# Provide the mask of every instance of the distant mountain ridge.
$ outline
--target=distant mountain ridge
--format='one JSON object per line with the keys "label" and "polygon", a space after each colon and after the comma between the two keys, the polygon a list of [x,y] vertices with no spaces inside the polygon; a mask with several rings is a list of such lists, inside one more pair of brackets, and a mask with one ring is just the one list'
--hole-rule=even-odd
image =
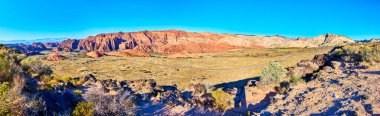
{"label": "distant mountain ridge", "polygon": [[54,42],[60,42],[69,38],[41,38],[43,39],[38,39],[22,40],[0,40],[0,44],[15,44],[19,43],[26,44],[41,43]]}
{"label": "distant mountain ridge", "polygon": [[[345,36],[330,34],[321,35],[313,38],[308,38],[300,37],[296,39],[294,38],[289,38],[277,35],[275,36],[248,35],[234,34],[220,34],[205,32],[190,32],[179,30],[164,30],[160,31],[148,31],[128,32],[104,33],[93,36],[89,36],[86,38],[80,40],[76,39],[66,39],[58,43],[52,42],[43,44],[46,48],[51,48],[55,51],[66,51],[68,52],[76,50],[107,52],[116,51],[132,51],[135,53],[154,53],[173,54],[215,52],[227,51],[229,50],[251,48],[265,48],[288,47],[312,47],[335,46],[341,45],[347,43],[353,43],[356,42]],[[24,48],[31,48],[29,47],[21,47]]]}

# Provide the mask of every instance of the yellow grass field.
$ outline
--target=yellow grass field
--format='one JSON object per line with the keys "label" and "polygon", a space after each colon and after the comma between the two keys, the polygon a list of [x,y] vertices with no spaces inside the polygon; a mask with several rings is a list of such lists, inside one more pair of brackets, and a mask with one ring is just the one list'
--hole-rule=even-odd
{"label": "yellow grass field", "polygon": [[[133,80],[140,79],[155,79],[159,85],[171,85],[175,84],[182,90],[186,90],[189,85],[193,83],[201,83],[213,85],[228,82],[236,81],[259,76],[262,68],[266,66],[268,62],[276,60],[281,62],[285,67],[293,66],[298,62],[302,60],[311,59],[317,54],[327,53],[331,48],[278,48],[274,49],[250,49],[234,51],[229,51],[217,53],[196,53],[190,55],[198,58],[176,58],[154,57],[121,57],[107,56],[99,58],[78,58],[74,61],[70,60],[73,55],[68,55],[63,53],[68,59],[61,61],[51,61],[43,60],[45,64],[50,65],[54,72],[54,76],[63,77],[61,76],[82,77],[88,74],[93,74],[96,78],[101,79]],[[45,56],[33,56],[38,58],[47,57]]]}

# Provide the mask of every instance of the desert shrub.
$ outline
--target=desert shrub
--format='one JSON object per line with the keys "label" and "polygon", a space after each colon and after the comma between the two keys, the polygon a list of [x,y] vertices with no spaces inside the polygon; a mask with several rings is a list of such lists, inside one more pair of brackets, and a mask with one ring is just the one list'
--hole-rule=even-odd
{"label": "desert shrub", "polygon": [[70,80],[70,82],[74,84],[76,86],[80,86],[84,84],[84,80]]}
{"label": "desert shrub", "polygon": [[343,53],[342,58],[344,61],[355,62],[366,62],[372,64],[374,64],[374,62],[380,62],[380,44],[370,43],[366,43],[368,44],[352,44],[346,45],[342,47]]}
{"label": "desert shrub", "polygon": [[21,65],[23,66],[24,70],[28,71],[28,73],[32,75],[34,77],[39,77],[43,75],[51,75],[52,73],[52,71],[50,67],[46,65],[45,65],[40,61],[36,59],[28,58],[25,59],[21,61]]}
{"label": "desert shrub", "polygon": [[217,109],[220,110],[224,111],[230,109],[234,107],[234,100],[233,96],[228,93],[223,91],[222,89],[217,89],[219,90],[213,91],[211,93],[212,96],[215,100],[215,104]]}
{"label": "desert shrub", "polygon": [[0,101],[1,99],[0,106],[0,115],[4,115],[8,114],[10,109],[10,105],[9,102],[6,101],[10,98],[9,97],[7,94],[11,88],[10,89],[10,84],[8,82],[4,82],[0,84]]}
{"label": "desert shrub", "polygon": [[11,82],[13,77],[13,76],[17,75],[22,71],[18,64],[17,60],[18,60],[17,56],[14,56],[18,54],[13,54],[3,50],[0,50],[0,82]]}
{"label": "desert shrub", "polygon": [[105,93],[104,91],[96,89],[92,89],[88,90],[83,94],[82,95],[85,100],[94,103],[95,115],[131,115],[135,114],[135,107],[130,107],[132,106],[128,104],[134,103],[134,95],[130,93],[132,92],[126,91],[118,91],[118,94],[114,95],[110,95]]}
{"label": "desert shrub", "polygon": [[35,98],[37,99],[34,99],[27,103],[27,107],[28,106],[25,112],[28,114],[38,115],[36,114],[44,115],[40,113],[45,112],[46,114],[46,104],[43,102],[45,101],[40,98]]}
{"label": "desert shrub", "polygon": [[73,91],[76,95],[79,95],[83,93],[83,91],[78,89],[77,89]]}
{"label": "desert shrub", "polygon": [[93,116],[95,111],[93,108],[94,107],[94,103],[90,102],[86,103],[87,102],[80,102],[80,104],[79,102],[73,111],[72,114],[74,116]]}
{"label": "desert shrub", "polygon": [[72,78],[68,76],[64,76],[59,79],[60,80],[64,82],[69,82],[71,79]]}
{"label": "desert shrub", "polygon": [[290,82],[294,83],[301,82],[305,82],[304,79],[300,78],[301,77],[292,76],[290,80]]}
{"label": "desert shrub", "polygon": [[283,67],[280,63],[272,61],[272,62],[269,63],[269,66],[265,67],[262,71],[260,78],[261,82],[264,84],[271,84],[279,82],[285,77],[286,77],[287,70],[283,68]]}
{"label": "desert shrub", "polygon": [[55,85],[59,84],[59,80],[55,79],[53,79],[49,81],[48,84]]}
{"label": "desert shrub", "polygon": [[338,55],[341,56],[343,54],[343,50],[342,49],[338,49],[334,52]]}

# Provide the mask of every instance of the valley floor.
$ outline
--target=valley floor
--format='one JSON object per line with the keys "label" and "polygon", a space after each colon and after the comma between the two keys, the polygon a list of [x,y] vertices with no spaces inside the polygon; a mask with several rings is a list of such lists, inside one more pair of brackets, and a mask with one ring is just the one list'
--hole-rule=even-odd
{"label": "valley floor", "polygon": [[[60,77],[66,76],[75,77],[82,77],[88,74],[92,74],[100,79],[134,80],[143,79],[155,79],[159,85],[171,85],[176,84],[180,90],[186,90],[189,85],[193,83],[200,83],[212,85],[223,83],[236,81],[259,76],[262,68],[268,64],[268,62],[278,60],[286,67],[294,66],[298,62],[302,60],[311,59],[317,54],[327,53],[332,48],[291,48],[283,49],[280,48],[276,49],[250,49],[234,51],[229,51],[217,53],[194,53],[185,58],[167,58],[167,56],[143,57],[120,57],[108,56],[97,58],[79,57],[81,56],[71,53],[60,53],[69,58],[61,61],[51,61],[43,60],[43,62],[51,67],[55,76]],[[47,56],[33,56],[38,58],[42,58]]]}

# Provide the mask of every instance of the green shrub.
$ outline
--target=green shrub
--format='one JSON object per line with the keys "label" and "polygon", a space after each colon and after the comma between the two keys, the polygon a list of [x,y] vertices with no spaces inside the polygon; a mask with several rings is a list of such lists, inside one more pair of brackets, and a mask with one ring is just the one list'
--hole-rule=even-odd
{"label": "green shrub", "polygon": [[64,76],[59,79],[60,80],[64,82],[69,82],[71,79],[72,78],[68,76]]}
{"label": "green shrub", "polygon": [[94,106],[95,105],[91,102],[85,103],[87,102],[80,102],[80,104],[79,102],[74,110],[73,109],[72,115],[75,116],[93,116],[95,111],[93,108]]}
{"label": "green shrub", "polygon": [[12,53],[14,54],[8,52],[1,49],[0,50],[0,82],[11,82],[14,75],[16,75],[20,73],[21,72],[21,68],[18,65],[17,58],[17,54]]}
{"label": "green shrub", "polygon": [[319,74],[316,72],[312,74],[313,77],[317,77]]}
{"label": "green shrub", "polygon": [[374,62],[380,62],[380,44],[372,43],[368,43],[364,44],[352,44],[346,45],[342,47],[343,52],[342,59],[345,61],[354,62],[358,62],[358,63],[362,62],[366,62],[372,64],[374,64]]}
{"label": "green shrub", "polygon": [[269,66],[265,67],[262,71],[260,78],[260,79],[263,84],[267,84],[267,85],[279,82],[285,77],[286,77],[287,70],[284,68],[283,67],[280,63],[272,61],[272,62],[269,63]]}
{"label": "green shrub", "polygon": [[215,100],[215,104],[217,109],[220,110],[224,111],[230,109],[234,107],[234,100],[233,96],[228,93],[223,91],[222,89],[217,89],[219,90],[213,91],[211,92],[212,96]]}
{"label": "green shrub", "polygon": [[301,77],[292,76],[290,82],[294,83],[301,82],[305,82],[304,79],[300,78]]}
{"label": "green shrub", "polygon": [[50,67],[46,65],[45,65],[40,61],[36,59],[28,58],[25,59],[21,61],[21,65],[23,66],[24,70],[28,71],[28,73],[32,75],[34,77],[39,77],[43,75],[51,75],[52,73],[52,71]]}
{"label": "green shrub", "polygon": [[82,94],[83,91],[78,89],[77,89],[73,91],[76,95],[78,95]]}
{"label": "green shrub", "polygon": [[343,54],[343,50],[341,49],[337,49],[336,52],[337,55],[341,56]]}
{"label": "green shrub", "polygon": [[10,84],[8,82],[4,82],[0,84],[0,101],[1,99],[0,106],[0,115],[7,115],[9,112],[10,108],[10,104],[7,102],[6,102],[9,98],[10,97],[6,94],[9,92],[10,88]]}

